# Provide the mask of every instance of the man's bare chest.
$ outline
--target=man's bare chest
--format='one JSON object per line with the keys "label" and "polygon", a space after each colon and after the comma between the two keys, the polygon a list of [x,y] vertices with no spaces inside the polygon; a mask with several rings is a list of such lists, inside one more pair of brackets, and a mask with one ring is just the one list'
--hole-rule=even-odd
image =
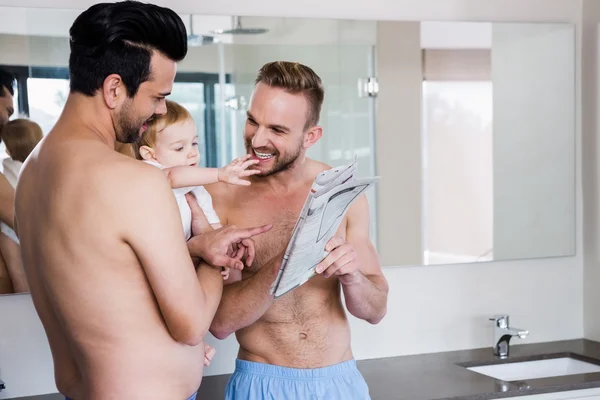
{"label": "man's bare chest", "polygon": [[288,244],[305,200],[306,195],[296,195],[283,198],[263,198],[250,201],[246,201],[230,213],[227,220],[228,224],[232,224],[241,228],[259,226],[267,224],[272,225],[272,229],[269,231],[253,238],[256,246],[256,256],[254,264],[254,269],[256,270],[273,258],[282,254],[285,250]]}

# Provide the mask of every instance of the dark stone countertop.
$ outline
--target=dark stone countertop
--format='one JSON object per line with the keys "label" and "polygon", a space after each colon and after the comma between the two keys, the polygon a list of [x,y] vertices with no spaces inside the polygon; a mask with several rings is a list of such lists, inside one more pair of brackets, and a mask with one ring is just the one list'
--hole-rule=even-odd
{"label": "dark stone countertop", "polygon": [[[593,373],[517,382],[504,382],[467,370],[465,366],[485,365],[489,363],[523,361],[564,356],[569,356],[600,365],[600,343],[586,340],[564,341],[522,345],[512,345],[510,357],[506,360],[498,360],[493,356],[491,348],[376,359],[359,361],[357,365],[369,386],[372,400],[484,400],[600,387],[600,373]],[[224,399],[224,390],[230,375],[204,377],[198,396],[198,400]],[[14,400],[63,400],[62,396],[53,394],[19,398]]]}

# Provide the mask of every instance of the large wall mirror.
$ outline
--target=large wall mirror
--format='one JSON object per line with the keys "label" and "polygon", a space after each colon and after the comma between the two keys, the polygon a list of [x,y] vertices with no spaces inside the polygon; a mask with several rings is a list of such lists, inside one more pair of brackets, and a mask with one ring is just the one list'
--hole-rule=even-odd
{"label": "large wall mirror", "polygon": [[[196,119],[203,166],[220,166],[244,152],[242,130],[256,72],[264,63],[275,60],[299,61],[312,67],[324,80],[325,98],[321,121],[324,136],[308,155],[336,167],[358,159],[360,176],[380,175],[380,183],[368,194],[372,213],[372,237],[378,248],[383,266],[448,264],[574,255],[575,249],[575,31],[571,24],[408,21],[374,21],[182,15],[188,29],[190,47],[187,58],[180,64],[171,98],[185,106]],[[0,27],[0,66],[10,70],[17,78],[13,118],[28,116],[47,133],[57,119],[68,95],[68,29],[81,10],[1,8],[4,22]],[[1,144],[0,157],[9,157]]]}

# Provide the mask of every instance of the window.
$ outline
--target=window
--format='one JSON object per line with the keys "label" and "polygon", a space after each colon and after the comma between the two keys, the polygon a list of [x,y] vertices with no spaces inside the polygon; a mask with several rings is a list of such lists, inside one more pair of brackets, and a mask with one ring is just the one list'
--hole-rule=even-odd
{"label": "window", "polygon": [[201,82],[175,82],[173,88],[172,94],[169,98],[186,108],[190,113],[195,122],[199,140],[198,145],[200,156],[200,161],[199,165],[203,166],[207,166],[205,131],[205,116],[206,106],[204,96],[204,84]]}
{"label": "window", "polygon": [[12,119],[18,118],[21,113],[21,111],[19,107],[19,92],[18,87],[15,87],[14,90],[13,102],[13,106],[14,112],[11,118]]}
{"label": "window", "polygon": [[489,260],[493,255],[493,210],[492,113],[492,81],[423,81],[423,168],[425,265]]}
{"label": "window", "polygon": [[[11,66],[2,66],[15,75],[17,82],[14,99],[15,105],[15,118],[19,115],[27,115],[41,126],[44,133],[48,132],[56,122],[65,104],[69,91],[69,77],[68,68]],[[200,165],[208,167],[214,167],[220,165],[220,158],[217,152],[218,136],[218,129],[216,112],[219,99],[215,94],[219,87],[218,74],[179,72],[176,76],[172,94],[169,98],[183,105],[191,114],[196,124],[199,141],[200,157]],[[231,77],[226,74],[226,82],[231,83]],[[226,84],[229,90],[232,85]]]}
{"label": "window", "polygon": [[28,92],[29,117],[34,121],[40,125],[44,134],[48,133],[52,128],[58,119],[65,105],[69,92],[69,80],[58,78],[27,78]]}
{"label": "window", "polygon": [[[173,91],[170,98],[186,107],[194,119],[198,130],[200,153],[200,165],[208,167],[218,167],[221,163],[221,158],[217,152],[218,144],[219,128],[217,124],[217,113],[219,98],[216,94],[215,87],[219,87],[219,78],[218,74],[202,73],[178,72],[176,76]],[[231,83],[231,75],[226,75],[226,83]]]}
{"label": "window", "polygon": [[[239,137],[239,132],[243,132],[244,125],[246,120],[246,104],[243,103],[242,98],[237,98],[234,84],[228,83],[224,85],[224,92],[221,96],[221,85],[214,84],[215,103],[217,106],[215,109],[215,125],[217,134],[215,141],[216,149],[220,150],[218,157],[220,162],[218,166],[221,166],[233,159],[235,154],[239,152],[245,153],[244,146]],[[223,97],[224,101],[220,101]]]}

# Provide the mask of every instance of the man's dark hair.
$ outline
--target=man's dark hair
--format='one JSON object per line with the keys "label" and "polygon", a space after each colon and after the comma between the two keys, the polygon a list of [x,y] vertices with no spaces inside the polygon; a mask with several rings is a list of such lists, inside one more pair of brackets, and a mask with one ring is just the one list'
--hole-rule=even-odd
{"label": "man's dark hair", "polygon": [[116,3],[102,3],[94,5],[78,16],[70,29],[70,45],[71,51],[69,61],[71,91],[93,96],[102,86],[106,77],[112,74],[120,75],[129,96],[133,97],[138,91],[140,84],[150,79],[150,64],[152,52],[156,51],[176,62],[181,61],[187,53],[187,35],[184,23],[175,12],[167,8],[135,1],[124,1]]}
{"label": "man's dark hair", "polygon": [[0,97],[5,97],[5,92],[4,88],[7,89],[11,96],[14,96],[14,83],[15,79],[14,75],[5,69],[0,68]]}

